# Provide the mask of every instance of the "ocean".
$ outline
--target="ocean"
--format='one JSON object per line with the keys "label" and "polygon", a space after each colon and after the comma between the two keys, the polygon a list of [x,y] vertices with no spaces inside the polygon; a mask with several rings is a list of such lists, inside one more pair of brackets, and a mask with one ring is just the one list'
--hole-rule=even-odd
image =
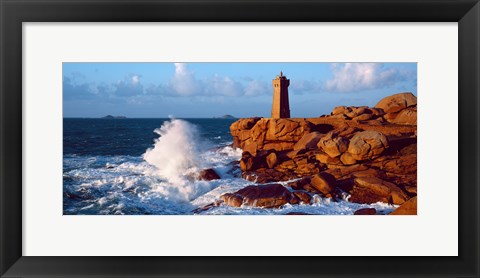
{"label": "ocean", "polygon": [[[63,126],[63,215],[193,215],[195,209],[212,203],[225,193],[236,191],[252,183],[241,178],[238,162],[241,157],[241,150],[231,148],[232,140],[229,127],[236,119],[94,119],[64,118]],[[287,205],[274,209],[246,207],[235,208],[224,205],[217,206],[197,214],[228,215],[284,215],[290,212],[327,215],[351,215],[356,210],[367,206],[348,202],[348,195],[337,202],[315,195],[313,204]],[[200,181],[195,179],[196,173],[207,168],[213,168],[222,179],[210,181]],[[379,213],[385,214],[394,210],[396,206],[380,203],[367,205],[376,208]]]}

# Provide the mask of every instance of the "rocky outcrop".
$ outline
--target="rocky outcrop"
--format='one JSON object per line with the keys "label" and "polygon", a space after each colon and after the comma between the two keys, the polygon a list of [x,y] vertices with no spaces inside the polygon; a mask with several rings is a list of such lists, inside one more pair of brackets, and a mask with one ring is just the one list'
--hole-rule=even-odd
{"label": "rocky outcrop", "polygon": [[416,125],[417,121],[417,112],[416,108],[417,102],[417,98],[411,93],[400,93],[385,98],[379,101],[375,107],[376,108],[381,109],[385,112],[384,119],[391,123],[405,125]]}
{"label": "rocky outcrop", "polygon": [[[417,163],[416,138],[417,134],[416,117],[416,97],[410,93],[401,93],[384,98],[374,107],[353,107],[343,106],[335,107],[330,115],[313,118],[290,118],[286,119],[256,118],[240,119],[231,125],[230,129],[233,139],[233,147],[243,149],[243,154],[240,163],[243,178],[259,184],[273,182],[295,180],[287,184],[293,190],[298,190],[303,193],[290,194],[293,201],[310,202],[306,196],[300,197],[304,192],[309,196],[316,194],[334,199],[344,192],[348,193],[350,202],[365,203],[382,202],[401,205],[416,194],[417,180],[416,167]],[[240,204],[251,203],[250,198],[236,193],[235,197],[226,194],[225,203]],[[268,201],[269,204],[292,203],[287,197],[283,197],[278,201]]]}
{"label": "rocky outcrop", "polygon": [[412,198],[404,203],[399,207],[397,209],[390,213],[390,215],[416,215],[417,213],[417,198],[416,196]]}
{"label": "rocky outcrop", "polygon": [[417,97],[412,94],[413,93],[407,92],[405,93],[401,93],[392,95],[381,100],[375,105],[375,108],[380,109],[381,109],[387,114],[392,113],[396,113],[410,106],[418,104],[417,103]]}

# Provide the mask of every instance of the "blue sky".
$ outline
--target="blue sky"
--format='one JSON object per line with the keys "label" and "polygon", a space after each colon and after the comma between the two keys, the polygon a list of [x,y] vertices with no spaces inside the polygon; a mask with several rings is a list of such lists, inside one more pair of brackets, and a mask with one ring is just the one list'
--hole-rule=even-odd
{"label": "blue sky", "polygon": [[271,82],[281,70],[290,80],[289,92],[291,117],[317,117],[323,114],[329,114],[335,106],[374,106],[382,97],[401,92],[411,92],[417,96],[417,63],[63,63],[63,105],[64,117],[101,117],[108,114],[126,116],[132,118],[164,118],[170,116],[181,118],[209,118],[230,114],[237,117],[270,116],[273,90]]}

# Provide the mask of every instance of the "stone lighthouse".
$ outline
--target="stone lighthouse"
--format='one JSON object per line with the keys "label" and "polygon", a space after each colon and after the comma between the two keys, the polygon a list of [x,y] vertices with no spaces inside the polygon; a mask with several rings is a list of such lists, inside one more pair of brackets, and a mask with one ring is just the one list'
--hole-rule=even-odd
{"label": "stone lighthouse", "polygon": [[289,100],[288,93],[288,88],[290,80],[285,77],[281,71],[280,75],[275,78],[272,82],[273,88],[273,94],[272,111],[271,118],[290,118]]}

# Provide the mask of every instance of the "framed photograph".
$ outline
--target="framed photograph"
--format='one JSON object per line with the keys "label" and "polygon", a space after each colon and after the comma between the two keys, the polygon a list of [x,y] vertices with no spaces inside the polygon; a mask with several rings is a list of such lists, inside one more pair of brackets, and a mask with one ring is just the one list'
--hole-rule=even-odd
{"label": "framed photograph", "polygon": [[1,194],[1,277],[57,276],[61,277],[106,276],[238,276],[242,277],[313,276],[378,276],[383,277],[416,276],[478,277],[478,237],[479,65],[479,1],[368,1],[253,2],[199,1],[183,2],[159,1],[1,1]]}

